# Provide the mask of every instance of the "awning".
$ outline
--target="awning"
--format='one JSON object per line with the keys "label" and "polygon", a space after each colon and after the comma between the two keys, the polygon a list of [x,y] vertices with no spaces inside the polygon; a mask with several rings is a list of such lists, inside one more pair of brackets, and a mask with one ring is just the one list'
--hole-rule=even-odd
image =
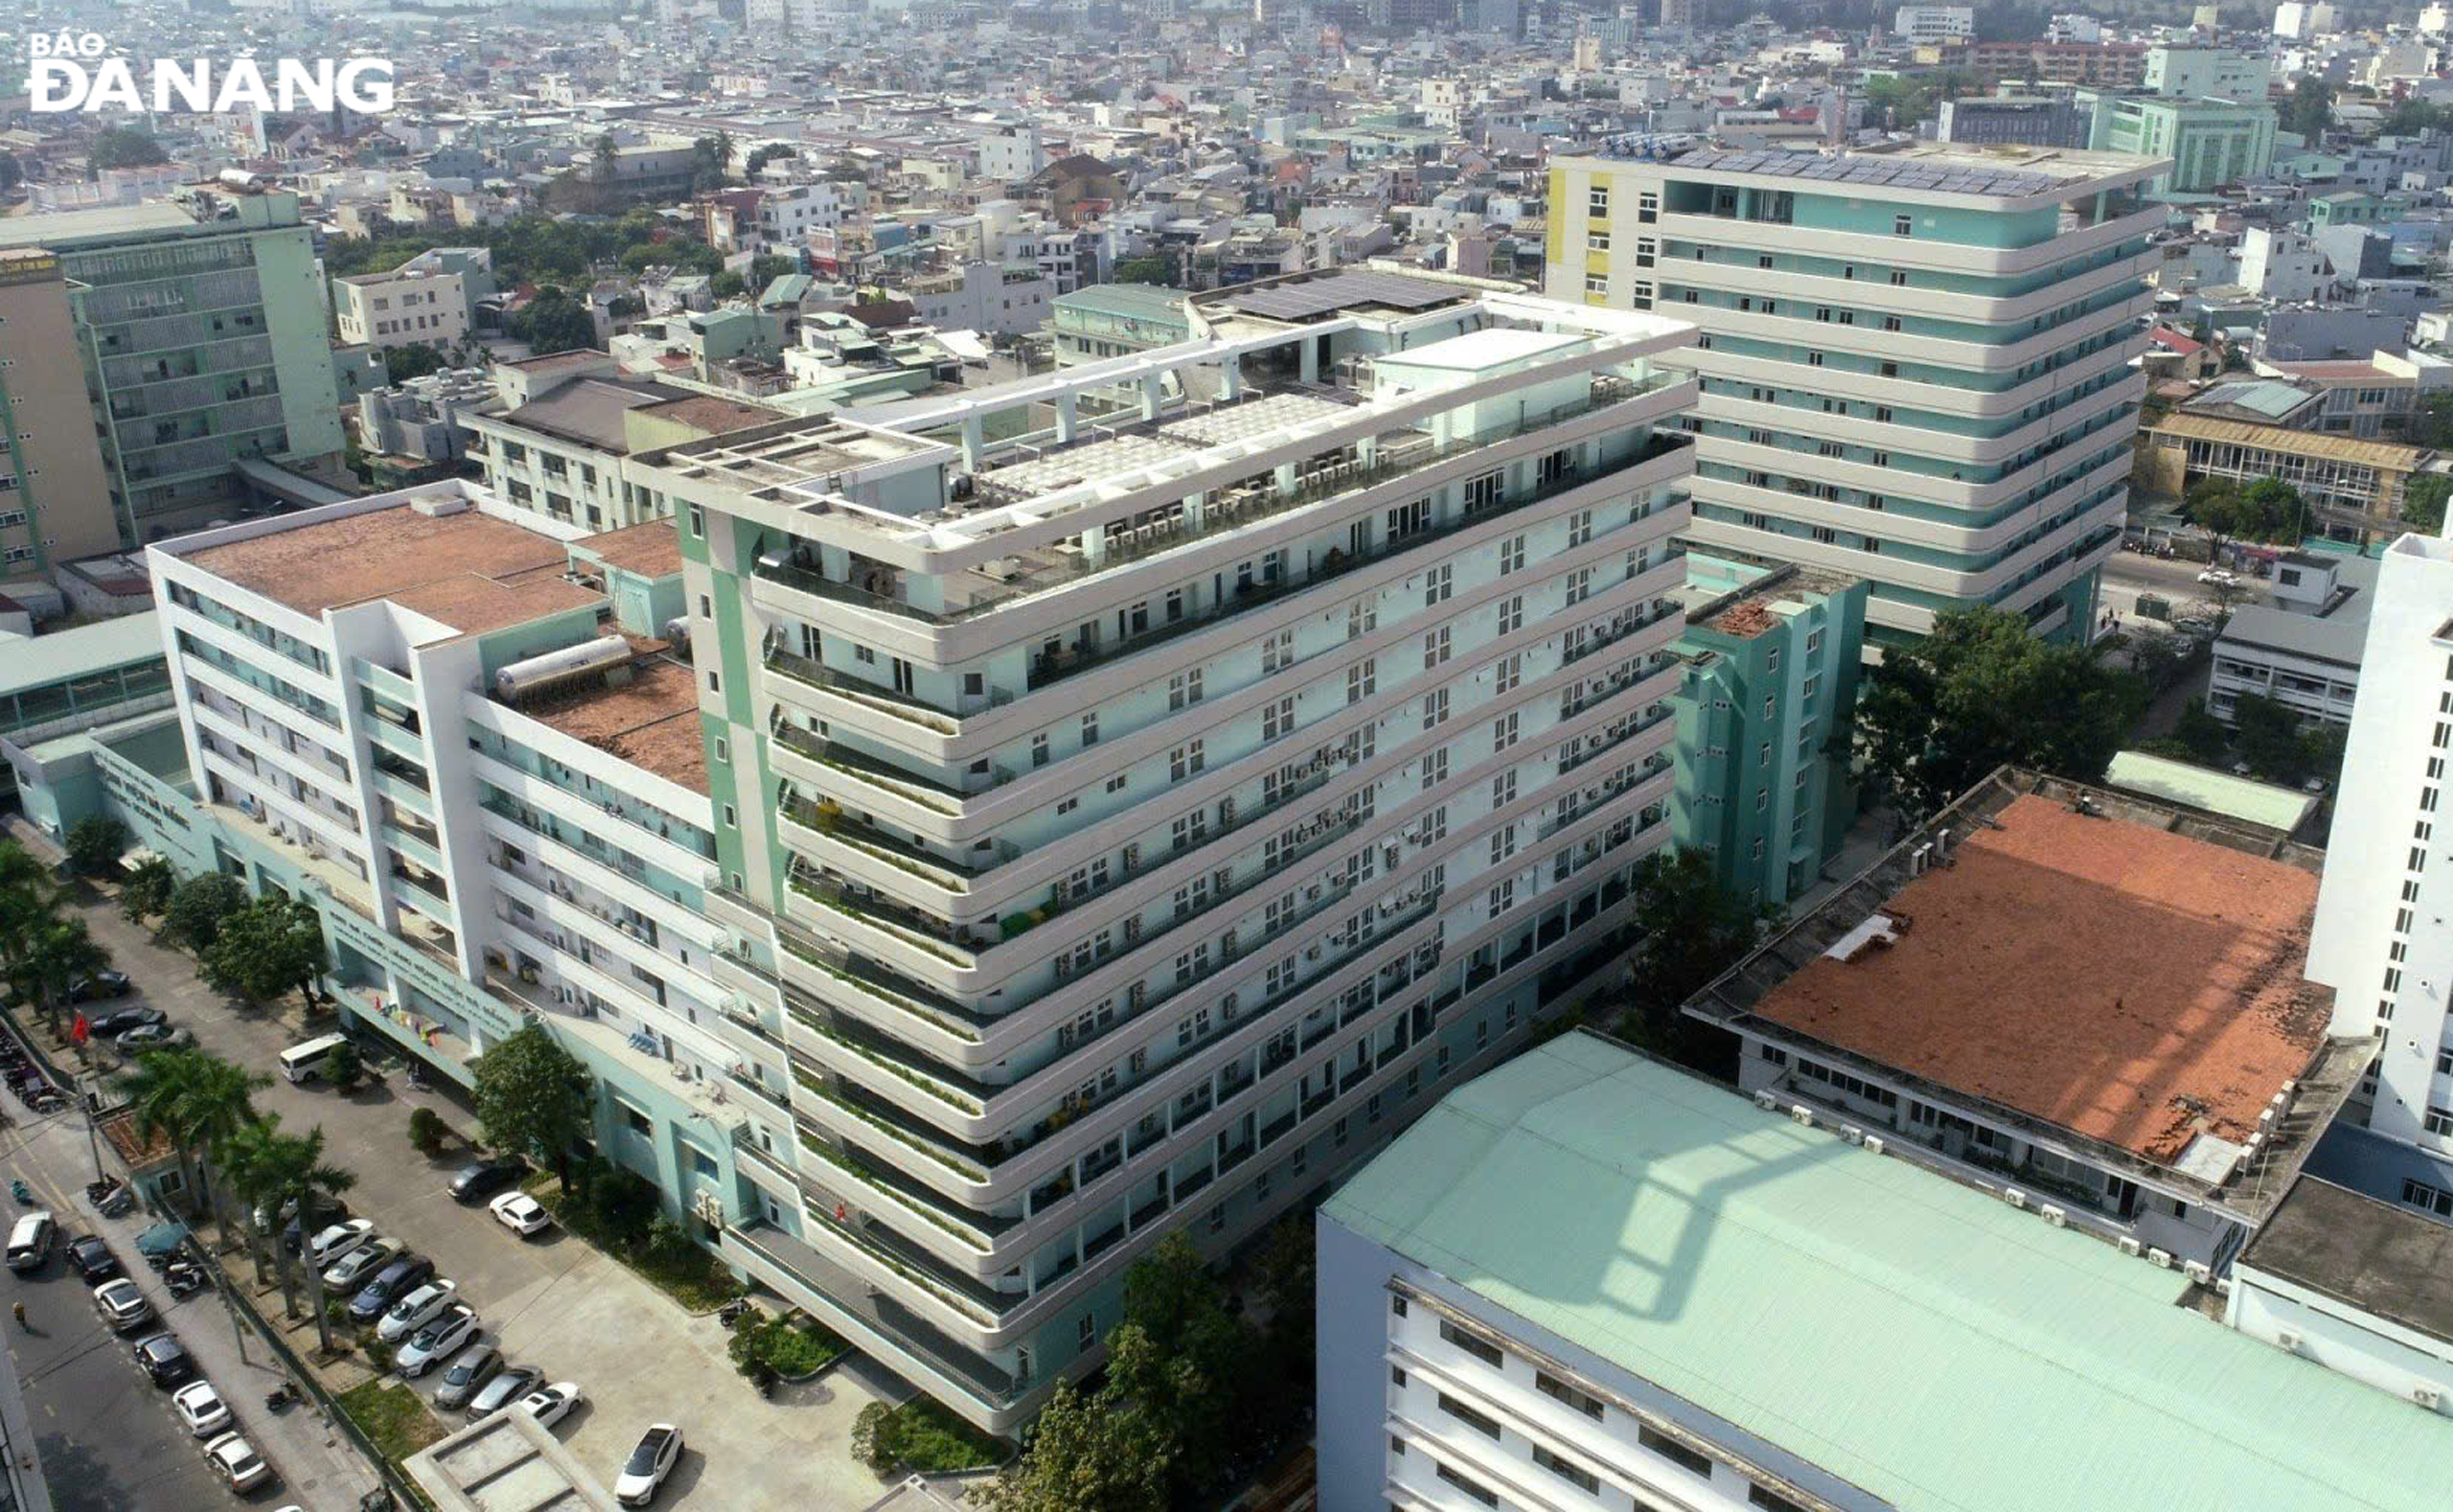
{"label": "awning", "polygon": [[148,862],[166,859],[161,853],[151,847],[134,847],[123,853],[118,861],[119,866],[125,871],[132,874]]}
{"label": "awning", "polygon": [[166,1222],[154,1226],[140,1233],[135,1242],[140,1254],[147,1256],[165,1255],[175,1251],[188,1236],[188,1230],[184,1225],[174,1222]]}

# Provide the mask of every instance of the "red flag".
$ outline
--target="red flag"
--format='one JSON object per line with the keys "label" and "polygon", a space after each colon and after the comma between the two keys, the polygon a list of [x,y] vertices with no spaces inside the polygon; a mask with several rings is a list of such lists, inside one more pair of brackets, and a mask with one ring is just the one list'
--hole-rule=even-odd
{"label": "red flag", "polygon": [[81,1046],[87,1042],[90,1035],[90,1025],[85,1016],[80,1012],[75,1016],[71,1030],[72,1042]]}

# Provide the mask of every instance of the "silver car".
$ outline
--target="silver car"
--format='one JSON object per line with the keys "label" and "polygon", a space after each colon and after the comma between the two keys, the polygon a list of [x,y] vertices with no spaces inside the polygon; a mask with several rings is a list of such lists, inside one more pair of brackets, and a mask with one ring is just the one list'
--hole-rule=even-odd
{"label": "silver car", "polygon": [[468,1405],[471,1398],[502,1369],[504,1362],[500,1351],[493,1343],[480,1341],[467,1346],[454,1356],[445,1373],[434,1399],[437,1407],[446,1409],[458,1409]]}

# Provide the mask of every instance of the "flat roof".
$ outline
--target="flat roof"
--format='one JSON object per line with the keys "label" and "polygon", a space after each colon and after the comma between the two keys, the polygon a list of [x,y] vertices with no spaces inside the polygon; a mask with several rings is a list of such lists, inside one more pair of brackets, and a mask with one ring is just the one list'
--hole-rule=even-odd
{"label": "flat roof", "polygon": [[1789,149],[1731,150],[1701,149],[1687,150],[1665,166],[1674,170],[1747,172],[1843,186],[1953,193],[1999,198],[2024,198],[2066,190],[2075,183],[2137,172],[2158,160],[2134,154],[2010,145],[1920,142],[1893,149],[1835,154]]}
{"label": "flat roof", "polygon": [[1246,313],[1291,321],[1303,321],[1357,309],[1387,308],[1412,313],[1468,300],[1481,292],[1476,287],[1366,268],[1352,268],[1308,274],[1299,274],[1225,289],[1209,299]]}
{"label": "flat roof", "polygon": [[[2272,1098],[2307,1071],[2327,1045],[2332,992],[2304,979],[2318,882],[2314,868],[2270,858],[2271,838],[2258,851],[2182,834],[2170,810],[2082,794],[2089,810],[2029,790],[1965,813],[1947,856],[1886,895],[1877,887],[1845,889],[1737,969],[1763,990],[1750,1007],[1754,1033],[1782,1029],[2218,1185],[2230,1170],[2216,1156],[2246,1144]],[[1867,921],[1888,921],[1883,942],[1847,951]],[[1698,1002],[1725,998],[1717,982]]]}
{"label": "flat roof", "polygon": [[116,668],[165,657],[158,612],[149,610],[8,642],[6,657],[0,657],[0,698]]}
{"label": "flat roof", "polygon": [[206,547],[184,561],[308,615],[370,600],[386,600],[469,633],[481,633],[596,602],[602,595],[561,579],[569,559],[563,542],[470,509],[431,517],[403,503]]}
{"label": "flat roof", "polygon": [[2154,799],[2224,815],[2285,835],[2294,833],[2320,800],[2317,796],[2193,764],[2141,751],[2127,750],[2115,754],[2105,777],[2106,786],[2141,793]]}
{"label": "flat roof", "polygon": [[2262,604],[2235,607],[2218,637],[2218,648],[2246,646],[2333,663],[2354,673],[2362,664],[2371,616],[2375,606],[2379,561],[2370,557],[2344,557],[2334,561],[2335,593],[2318,613],[2307,613]]}
{"label": "flat roof", "polygon": [[593,377],[574,380],[538,399],[493,417],[502,422],[625,456],[630,450],[622,417],[630,410],[695,398],[693,391],[653,380],[618,381],[610,378]]}
{"label": "flat roof", "polygon": [[1407,350],[1386,354],[1376,358],[1379,367],[1415,367],[1480,373],[1512,362],[1529,360],[1584,344],[1588,338],[1576,333],[1493,327],[1465,332]]}
{"label": "flat roof", "polygon": [[522,714],[653,774],[699,793],[708,793],[707,765],[699,714],[697,679],[690,664],[658,654],[631,662],[630,681],[617,685],[589,684],[577,693],[521,707]]}
{"label": "flat roof", "polygon": [[1185,291],[1137,284],[1103,284],[1089,286],[1058,297],[1055,303],[1057,309],[1105,313],[1138,319],[1170,321],[1188,326],[1188,317],[1183,307]]}
{"label": "flat roof", "polygon": [[2381,1391],[2270,1347],[2181,1305],[2186,1279],[1901,1159],[1863,1149],[1587,1032],[1564,1035],[1454,1090],[1329,1200],[1322,1214],[1529,1322],[1907,1512],[2067,1512],[2082,1478],[2124,1506],[2309,1512],[2440,1512],[2453,1469],[2453,1424]]}
{"label": "flat roof", "polygon": [[677,522],[671,515],[643,521],[637,524],[590,536],[573,543],[584,553],[607,564],[647,578],[664,578],[683,571]]}
{"label": "flat roof", "polygon": [[2236,1264],[2321,1294],[2438,1340],[2453,1342],[2453,1226],[2419,1213],[2304,1174],[2244,1249]]}
{"label": "flat roof", "polygon": [[[170,202],[150,201],[135,205],[90,208],[0,218],[0,242],[11,245],[39,245],[66,250],[86,242],[121,237],[156,235],[167,232],[195,232],[203,227],[184,207]],[[242,227],[231,221],[227,229],[264,229]]]}

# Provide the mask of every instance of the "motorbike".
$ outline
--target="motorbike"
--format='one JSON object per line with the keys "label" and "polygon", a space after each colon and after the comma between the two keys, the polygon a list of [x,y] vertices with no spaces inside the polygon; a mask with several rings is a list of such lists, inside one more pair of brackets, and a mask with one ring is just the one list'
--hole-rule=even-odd
{"label": "motorbike", "polygon": [[293,1382],[285,1381],[266,1394],[265,1407],[267,1410],[278,1411],[300,1399],[300,1391]]}
{"label": "motorbike", "polygon": [[165,1283],[174,1298],[184,1298],[203,1289],[207,1283],[202,1270],[190,1262],[177,1262],[167,1267],[164,1272]]}
{"label": "motorbike", "polygon": [[749,1310],[749,1304],[744,1300],[736,1300],[724,1304],[719,1309],[718,1316],[721,1325],[727,1329],[733,1328]]}
{"label": "motorbike", "polygon": [[11,1182],[11,1195],[20,1205],[32,1206],[35,1199],[28,1183],[21,1179],[12,1179]]}

